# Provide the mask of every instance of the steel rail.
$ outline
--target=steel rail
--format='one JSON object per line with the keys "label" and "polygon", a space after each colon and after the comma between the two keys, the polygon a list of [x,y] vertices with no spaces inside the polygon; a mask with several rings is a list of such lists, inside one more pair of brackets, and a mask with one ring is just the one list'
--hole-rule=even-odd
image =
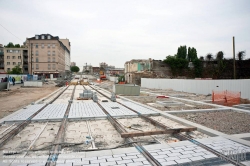
{"label": "steel rail", "polygon": [[10,131],[3,136],[1,140],[2,140],[0,144],[0,148],[4,145],[10,140],[17,134],[24,129],[27,125],[31,123],[31,119],[33,118],[39,113],[46,107],[50,104],[54,102],[68,87],[66,88],[55,97],[52,101],[47,104],[46,103],[43,107],[33,114],[23,122],[18,125]]}
{"label": "steel rail", "polygon": [[[63,142],[64,142],[65,131],[68,119],[68,114],[69,116],[70,109],[72,102],[69,102],[68,106],[64,115],[64,117],[62,121],[59,129],[57,133],[56,137],[54,141],[54,144],[58,144],[53,146],[52,147],[49,156],[46,163],[46,166],[55,166],[56,164],[57,159],[62,147],[61,144]],[[74,100],[73,99],[76,87],[76,85],[75,85],[73,90],[71,96],[70,100]]]}

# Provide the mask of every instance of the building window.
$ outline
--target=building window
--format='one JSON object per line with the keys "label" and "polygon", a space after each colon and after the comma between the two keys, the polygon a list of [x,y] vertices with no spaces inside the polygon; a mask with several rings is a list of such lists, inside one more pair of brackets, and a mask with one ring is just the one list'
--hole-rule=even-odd
{"label": "building window", "polygon": [[36,64],[36,69],[39,69],[39,64]]}
{"label": "building window", "polygon": [[7,59],[10,59],[10,56],[7,56]]}
{"label": "building window", "polygon": [[12,56],[12,59],[15,59],[15,56]]}
{"label": "building window", "polygon": [[53,69],[56,69],[55,64],[53,64]]}
{"label": "building window", "polygon": [[7,68],[7,71],[10,71],[10,68]]}
{"label": "building window", "polygon": [[16,62],[13,62],[13,65],[16,65]]}
{"label": "building window", "polygon": [[45,36],[43,34],[41,38],[44,39],[45,39]]}
{"label": "building window", "polygon": [[55,58],[54,56],[52,62],[55,62]]}
{"label": "building window", "polygon": [[7,50],[7,53],[12,53],[14,51],[12,50]]}
{"label": "building window", "polygon": [[18,59],[21,59],[21,56],[18,56]]}
{"label": "building window", "polygon": [[48,48],[50,48],[50,44],[48,44]]}
{"label": "building window", "polygon": [[54,52],[53,50],[52,55],[55,56],[55,51]]}
{"label": "building window", "polygon": [[7,62],[7,65],[10,65],[10,62]]}
{"label": "building window", "polygon": [[52,69],[51,68],[51,64],[48,64],[48,70]]}
{"label": "building window", "polygon": [[18,62],[18,65],[21,65],[21,62]]}
{"label": "building window", "polygon": [[36,56],[40,55],[39,54],[37,50],[36,52]]}
{"label": "building window", "polygon": [[40,59],[36,58],[36,62],[39,62],[39,60]]}
{"label": "building window", "polygon": [[48,57],[48,62],[50,62],[50,57]]}
{"label": "building window", "polygon": [[38,44],[36,44],[36,48],[38,48]]}
{"label": "building window", "polygon": [[52,47],[55,48],[55,44],[52,44]]}
{"label": "building window", "polygon": [[39,36],[37,35],[35,35],[35,39],[39,39]]}
{"label": "building window", "polygon": [[48,56],[50,56],[50,51],[48,51]]}
{"label": "building window", "polygon": [[49,35],[46,37],[49,39],[51,39],[51,36]]}
{"label": "building window", "polygon": [[42,48],[44,48],[44,44],[42,42],[41,47]]}

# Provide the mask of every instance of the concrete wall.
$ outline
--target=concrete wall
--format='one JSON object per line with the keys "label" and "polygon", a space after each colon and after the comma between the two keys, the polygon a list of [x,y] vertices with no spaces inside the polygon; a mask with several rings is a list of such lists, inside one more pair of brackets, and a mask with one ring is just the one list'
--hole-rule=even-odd
{"label": "concrete wall", "polygon": [[165,89],[172,89],[177,91],[181,91],[200,94],[205,94],[203,95],[211,94],[213,90],[218,91],[226,90],[235,91],[241,92],[241,98],[243,98],[250,99],[250,89],[249,87],[250,83],[250,79],[227,80],[197,80],[177,79],[160,79],[142,78],[141,82],[141,86],[146,88]]}
{"label": "concrete wall", "polygon": [[140,86],[139,86],[132,84],[114,84],[113,87],[113,92],[116,94],[121,94],[129,96],[139,96],[140,94]]}
{"label": "concrete wall", "polygon": [[38,87],[42,87],[42,82],[34,81],[26,81],[25,83],[24,81],[24,86],[31,86]]}

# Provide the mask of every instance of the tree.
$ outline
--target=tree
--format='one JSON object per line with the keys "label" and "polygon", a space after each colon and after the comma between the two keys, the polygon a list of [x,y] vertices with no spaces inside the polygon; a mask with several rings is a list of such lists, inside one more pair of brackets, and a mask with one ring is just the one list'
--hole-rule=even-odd
{"label": "tree", "polygon": [[199,59],[202,61],[204,61],[204,57],[202,56],[201,55]]}
{"label": "tree", "polygon": [[186,46],[180,46],[179,48],[178,46],[177,54],[177,58],[186,59],[187,54],[187,50]]}
{"label": "tree", "polygon": [[193,62],[194,68],[194,72],[196,77],[202,77],[203,68],[203,64],[202,60],[198,59],[195,59]]}
{"label": "tree", "polygon": [[166,63],[170,66],[171,70],[173,76],[177,76],[177,75],[182,73],[184,69],[188,67],[188,61],[186,59],[178,58],[176,57],[178,56],[169,56],[171,55],[167,56],[165,60],[163,61]]}
{"label": "tree", "polygon": [[190,48],[189,46],[188,50],[188,54],[187,57],[188,61],[192,61],[193,62],[196,58],[197,60],[197,52],[195,48],[194,47]]}
{"label": "tree", "polygon": [[20,44],[15,44],[15,48],[20,48]]}
{"label": "tree", "polygon": [[79,70],[80,70],[78,66],[73,66],[69,69],[71,69],[71,72],[79,72]]}
{"label": "tree", "polygon": [[209,52],[206,56],[206,60],[211,61],[213,59],[213,55],[210,53]]}
{"label": "tree", "polygon": [[216,55],[216,59],[219,61],[223,59],[224,57],[224,53],[221,51],[219,51]]}
{"label": "tree", "polygon": [[10,42],[4,47],[9,48],[14,48],[15,47],[13,43],[11,42]]}
{"label": "tree", "polygon": [[245,56],[245,51],[241,51],[239,52],[238,52],[237,56],[239,61],[243,60]]}
{"label": "tree", "polygon": [[13,69],[12,67],[12,70],[7,73],[10,74],[22,74],[22,70],[19,65],[17,67],[16,65]]}

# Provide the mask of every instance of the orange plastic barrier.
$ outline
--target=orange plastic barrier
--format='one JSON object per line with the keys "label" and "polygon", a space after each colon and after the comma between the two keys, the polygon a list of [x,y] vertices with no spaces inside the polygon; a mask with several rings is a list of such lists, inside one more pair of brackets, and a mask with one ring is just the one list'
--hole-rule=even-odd
{"label": "orange plastic barrier", "polygon": [[227,91],[213,91],[212,94],[212,99],[213,103],[229,106],[240,104],[241,92],[237,92],[229,91],[225,90]]}

